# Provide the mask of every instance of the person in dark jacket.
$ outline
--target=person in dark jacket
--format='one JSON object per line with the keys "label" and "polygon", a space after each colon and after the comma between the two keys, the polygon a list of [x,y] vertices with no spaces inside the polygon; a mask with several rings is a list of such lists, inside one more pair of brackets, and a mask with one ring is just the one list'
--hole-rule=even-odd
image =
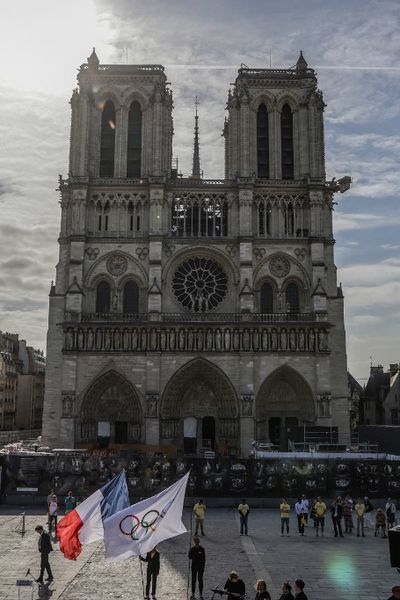
{"label": "person in dark jacket", "polygon": [[246,591],[244,582],[240,579],[238,573],[234,571],[232,571],[229,576],[225,584],[224,588],[228,593],[227,600],[238,600],[244,596]]}
{"label": "person in dark jacket", "polygon": [[140,560],[147,563],[147,570],[146,589],[145,600],[149,600],[150,586],[151,583],[151,594],[154,600],[156,593],[157,578],[159,573],[160,567],[160,555],[156,548],[147,553],[146,558],[139,556]]}
{"label": "person in dark jacket", "polygon": [[305,584],[303,580],[299,579],[298,578],[295,582],[295,599],[298,600],[309,600],[304,592],[304,590]]}
{"label": "person in dark jacket", "polygon": [[392,594],[390,598],[387,599],[389,600],[399,600],[400,598],[400,586],[397,585],[392,588]]}
{"label": "person in dark jacket", "polygon": [[343,514],[343,508],[340,497],[336,498],[338,499],[334,499],[330,507],[331,514],[335,537],[338,537],[338,533],[342,537],[344,537],[342,532],[341,521]]}
{"label": "person in dark jacket", "polygon": [[195,598],[196,580],[198,580],[199,591],[200,595],[200,600],[203,600],[203,575],[204,573],[206,556],[204,548],[200,544],[200,540],[196,535],[193,539],[194,545],[190,549],[188,555],[191,562],[192,584],[192,600]]}
{"label": "person in dark jacket", "polygon": [[38,583],[43,583],[44,570],[46,570],[48,576],[46,580],[50,582],[53,581],[53,577],[51,569],[49,562],[49,553],[53,550],[49,534],[44,531],[43,527],[40,525],[35,528],[35,531],[39,534],[38,547],[39,552],[41,556],[40,574],[37,580]]}
{"label": "person in dark jacket", "polygon": [[281,595],[279,600],[294,600],[294,597],[292,593],[291,592],[292,586],[287,582],[283,584],[282,589],[282,595]]}
{"label": "person in dark jacket", "polygon": [[256,587],[256,593],[255,600],[271,600],[271,596],[267,590],[267,588],[265,580],[261,579],[259,579],[256,584],[255,589]]}

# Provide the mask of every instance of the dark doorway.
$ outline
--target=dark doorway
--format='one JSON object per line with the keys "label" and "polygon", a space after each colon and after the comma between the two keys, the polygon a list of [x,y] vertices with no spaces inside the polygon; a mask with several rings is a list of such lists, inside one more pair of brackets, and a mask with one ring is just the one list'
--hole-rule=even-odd
{"label": "dark doorway", "polygon": [[202,440],[203,448],[209,448],[214,450],[215,442],[215,418],[211,416],[207,416],[202,419]]}
{"label": "dark doorway", "polygon": [[128,426],[127,422],[115,422],[115,443],[119,444],[123,444],[127,443],[128,437]]}
{"label": "dark doorway", "polygon": [[270,441],[273,445],[280,446],[281,442],[281,418],[279,417],[271,417],[269,420],[269,437]]}

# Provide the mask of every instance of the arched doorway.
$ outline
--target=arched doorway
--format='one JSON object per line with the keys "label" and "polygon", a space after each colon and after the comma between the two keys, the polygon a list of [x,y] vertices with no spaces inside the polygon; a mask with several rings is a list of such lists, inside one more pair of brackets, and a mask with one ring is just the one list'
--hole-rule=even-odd
{"label": "arched doorway", "polygon": [[138,395],[132,384],[115,371],[111,370],[94,381],[84,396],[81,407],[79,427],[77,433],[77,443],[98,444],[103,447],[113,444],[127,444],[139,442],[141,438],[142,411]]}
{"label": "arched doorway", "polygon": [[175,443],[185,454],[202,455],[204,450],[216,450],[228,447],[239,450],[239,432],[238,403],[235,391],[227,376],[217,367],[205,359],[195,359],[180,369],[172,376],[165,389],[161,403],[161,443]]}
{"label": "arched doorway", "polygon": [[256,419],[257,429],[256,433],[257,441],[269,442],[278,447],[283,451],[287,451],[289,440],[295,441],[297,430],[303,423],[315,420],[315,408],[312,391],[307,383],[301,375],[290,367],[285,365],[279,368],[266,378],[261,386],[256,399]]}

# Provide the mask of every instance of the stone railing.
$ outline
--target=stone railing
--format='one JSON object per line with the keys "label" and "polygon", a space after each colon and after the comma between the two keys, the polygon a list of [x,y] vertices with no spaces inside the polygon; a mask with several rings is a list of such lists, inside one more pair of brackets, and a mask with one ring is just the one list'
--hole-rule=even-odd
{"label": "stone railing", "polygon": [[82,324],[78,325],[64,325],[64,352],[100,352],[113,353],[182,352],[189,353],[208,352],[215,353],[238,352],[279,352],[322,353],[329,352],[329,337],[327,325],[323,323],[310,325],[269,325],[249,326],[245,324],[218,326],[214,325],[170,326],[162,324],[149,323],[135,326],[97,325]]}
{"label": "stone railing", "polygon": [[150,322],[175,323],[300,323],[312,323],[316,321],[316,315],[312,313],[219,313],[215,312],[205,313],[187,312],[189,313],[142,313],[134,314],[112,313],[82,313],[80,320],[75,313],[65,313],[65,321],[100,322],[112,322],[129,323],[133,322],[144,323]]}

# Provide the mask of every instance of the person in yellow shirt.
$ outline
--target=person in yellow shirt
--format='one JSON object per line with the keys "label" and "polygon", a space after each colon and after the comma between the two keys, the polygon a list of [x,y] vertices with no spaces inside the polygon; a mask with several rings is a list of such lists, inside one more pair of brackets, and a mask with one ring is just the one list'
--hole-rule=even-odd
{"label": "person in yellow shirt", "polygon": [[193,535],[197,536],[199,527],[201,531],[201,535],[204,536],[204,521],[206,506],[201,498],[199,501],[194,505],[193,509],[195,520],[196,525],[195,530],[195,534]]}
{"label": "person in yellow shirt", "polygon": [[286,532],[288,536],[289,534],[289,528],[290,510],[290,506],[286,499],[283,499],[281,504],[280,505],[281,527],[281,536],[285,535],[284,534],[284,529],[286,525]]}
{"label": "person in yellow shirt", "polygon": [[362,498],[358,498],[358,500],[356,504],[354,509],[355,511],[357,522],[357,537],[361,536],[360,535],[360,530],[361,528],[362,537],[365,537],[364,528],[364,517],[366,508]]}
{"label": "person in yellow shirt", "polygon": [[316,537],[320,536],[319,535],[319,527],[321,527],[321,535],[324,536],[324,532],[325,516],[327,509],[326,505],[323,501],[319,495],[316,502],[314,505],[315,517],[315,521]]}
{"label": "person in yellow shirt", "polygon": [[249,506],[246,501],[246,499],[242,499],[242,503],[238,505],[238,509],[240,517],[240,535],[243,535],[243,531],[247,537],[248,533],[248,517],[250,510]]}

